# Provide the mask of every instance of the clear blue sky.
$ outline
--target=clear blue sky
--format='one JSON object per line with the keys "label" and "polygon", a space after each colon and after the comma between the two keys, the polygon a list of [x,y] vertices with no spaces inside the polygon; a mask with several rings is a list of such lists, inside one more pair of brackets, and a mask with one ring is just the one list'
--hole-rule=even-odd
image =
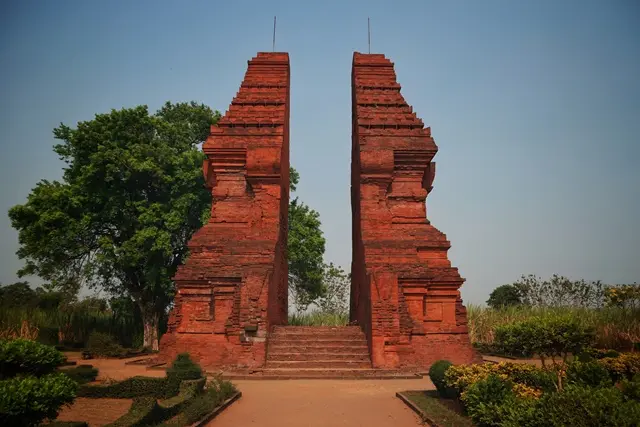
{"label": "clear blue sky", "polygon": [[450,257],[467,281],[462,290],[466,302],[482,303],[495,286],[516,280],[522,274],[559,274],[611,283],[640,282],[640,4],[636,1],[364,1],[79,1],[1,2],[0,20],[0,282],[12,282],[21,263],[16,257],[17,237],[5,214],[10,207],[23,201],[39,179],[59,179],[62,165],[52,151],[52,129],[61,122],[71,125],[111,109],[146,104],[154,111],[165,101],[199,101],[225,112],[243,77],[247,61],[258,51],[271,51],[273,14],[278,16],[277,50],[291,53],[291,159],[301,175],[298,196],[320,213],[327,242],[326,258],[349,269],[351,256],[350,173],[351,112],[350,75],[352,51],[367,52],[367,16],[372,21],[372,53],[384,53],[394,61],[404,96],[432,131],[440,150],[437,155],[438,173],[428,201],[429,218],[453,242]]}

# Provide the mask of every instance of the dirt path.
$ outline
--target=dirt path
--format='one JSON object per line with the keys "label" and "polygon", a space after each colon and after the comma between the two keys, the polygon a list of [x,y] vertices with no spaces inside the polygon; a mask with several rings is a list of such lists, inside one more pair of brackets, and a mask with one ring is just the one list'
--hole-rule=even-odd
{"label": "dirt path", "polygon": [[[243,396],[207,425],[214,427],[256,426],[261,427],[366,427],[412,427],[421,425],[419,418],[394,395],[398,391],[434,389],[429,378],[418,380],[272,380],[234,381]],[[81,360],[80,353],[66,353],[70,360],[93,365],[99,369],[99,380],[110,379],[120,380],[137,375],[163,377],[165,371],[147,370],[145,366],[125,365],[125,360],[103,359]],[[78,399],[74,405],[62,412],[61,418],[70,420],[80,415],[99,411],[92,407],[97,401],[90,399]],[[122,401],[90,424],[100,425],[113,420],[126,411],[131,401]]]}
{"label": "dirt path", "polygon": [[434,389],[428,378],[420,380],[323,380],[239,381],[235,382],[238,388],[243,394],[241,399],[233,404],[207,425],[213,427],[261,426],[259,427],[329,427],[338,426],[359,427],[412,427],[421,425],[419,417],[395,396],[396,391],[427,389]]}
{"label": "dirt path", "polygon": [[104,399],[76,398],[72,406],[66,407],[60,412],[56,421],[85,421],[92,427],[96,427],[103,426],[112,422],[127,413],[132,404],[132,399]]}

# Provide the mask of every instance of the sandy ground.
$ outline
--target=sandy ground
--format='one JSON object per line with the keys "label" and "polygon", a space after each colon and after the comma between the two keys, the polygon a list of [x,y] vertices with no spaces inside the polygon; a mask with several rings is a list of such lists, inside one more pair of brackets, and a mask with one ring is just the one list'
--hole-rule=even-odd
{"label": "sandy ground", "polygon": [[235,381],[243,396],[209,423],[209,427],[228,427],[249,426],[272,427],[326,427],[339,426],[360,427],[411,427],[421,425],[420,418],[395,396],[396,391],[433,389],[431,382],[427,379],[419,380],[285,380]]}
{"label": "sandy ground", "polygon": [[[334,426],[365,427],[410,427],[422,425],[417,415],[395,396],[396,391],[434,389],[428,378],[417,380],[252,380],[234,381],[243,396],[207,425],[215,427],[240,427],[245,426],[276,427],[329,427]],[[59,420],[89,420],[91,426],[101,426],[116,419],[127,411],[131,401],[111,399],[95,399],[80,399],[60,414]],[[166,374],[162,370],[147,370],[145,366],[125,365],[125,360],[103,359],[81,360],[80,353],[65,353],[70,361],[75,361],[79,364],[90,364],[99,369],[98,380],[111,379],[120,380],[137,375],[161,377]]]}
{"label": "sandy ground", "polygon": [[[147,370],[146,366],[138,365],[125,365],[125,362],[138,359],[139,358],[123,359],[96,359],[82,360],[80,352],[64,352],[69,361],[74,361],[79,365],[84,364],[88,364],[93,366],[99,370],[97,380],[101,381],[106,379],[121,380],[138,375],[154,377],[165,377],[165,370]],[[144,356],[138,358],[149,357],[153,356]]]}
{"label": "sandy ground", "polygon": [[112,422],[127,413],[132,403],[132,399],[104,399],[76,398],[72,406],[64,408],[59,414],[56,421],[85,421],[92,427],[96,427],[103,426]]}

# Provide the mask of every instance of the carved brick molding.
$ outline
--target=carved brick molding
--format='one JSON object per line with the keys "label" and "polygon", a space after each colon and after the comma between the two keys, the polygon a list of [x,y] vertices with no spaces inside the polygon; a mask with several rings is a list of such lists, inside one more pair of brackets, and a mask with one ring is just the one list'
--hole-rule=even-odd
{"label": "carved brick molding", "polygon": [[450,263],[446,254],[450,246],[445,235],[431,225],[427,218],[426,200],[433,187],[435,172],[434,157],[438,149],[432,137],[430,128],[426,128],[402,96],[393,65],[384,55],[354,53],[352,73],[352,196],[353,238],[351,320],[356,321],[363,327],[370,345],[373,365],[378,368],[427,367],[440,357],[458,363],[472,361],[475,356],[467,336],[466,315],[458,290],[464,281]]}
{"label": "carved brick molding", "polygon": [[286,254],[289,186],[289,58],[287,53],[260,53],[248,63],[248,68],[239,90],[226,113],[212,129],[203,147],[206,158],[203,165],[204,180],[213,195],[210,220],[193,235],[189,243],[190,256],[175,274],[176,291],[175,304],[170,316],[167,333],[162,337],[160,357],[169,361],[179,352],[188,351],[206,367],[263,366],[265,358],[265,338],[271,325],[286,324],[288,299]]}

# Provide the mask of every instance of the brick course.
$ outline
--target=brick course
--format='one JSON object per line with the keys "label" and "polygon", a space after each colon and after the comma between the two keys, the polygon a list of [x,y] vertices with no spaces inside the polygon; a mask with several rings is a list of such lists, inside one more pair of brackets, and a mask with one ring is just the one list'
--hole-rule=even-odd
{"label": "brick course", "polygon": [[445,235],[430,224],[426,216],[426,200],[435,176],[435,164],[432,160],[438,150],[430,131],[416,115],[401,94],[392,63],[384,55],[354,53],[352,75],[353,130],[352,135],[352,199],[353,233],[352,284],[350,317],[365,330],[374,368],[427,368],[436,360],[444,358],[456,363],[472,362],[476,357],[468,338],[466,312],[458,291],[464,280],[450,263],[447,254],[450,244]]}
{"label": "brick course", "polygon": [[160,359],[170,361],[177,353],[188,351],[206,367],[248,367],[263,366],[265,359],[267,330],[273,325],[286,324],[287,318],[288,290],[287,286],[288,272],[286,254],[289,189],[289,58],[287,53],[259,53],[248,64],[248,68],[239,91],[225,114],[211,132],[202,149],[207,157],[203,165],[206,184],[212,195],[211,219],[189,241],[190,258],[178,270],[174,279],[176,286],[175,305],[170,315],[167,333],[162,337]]}

